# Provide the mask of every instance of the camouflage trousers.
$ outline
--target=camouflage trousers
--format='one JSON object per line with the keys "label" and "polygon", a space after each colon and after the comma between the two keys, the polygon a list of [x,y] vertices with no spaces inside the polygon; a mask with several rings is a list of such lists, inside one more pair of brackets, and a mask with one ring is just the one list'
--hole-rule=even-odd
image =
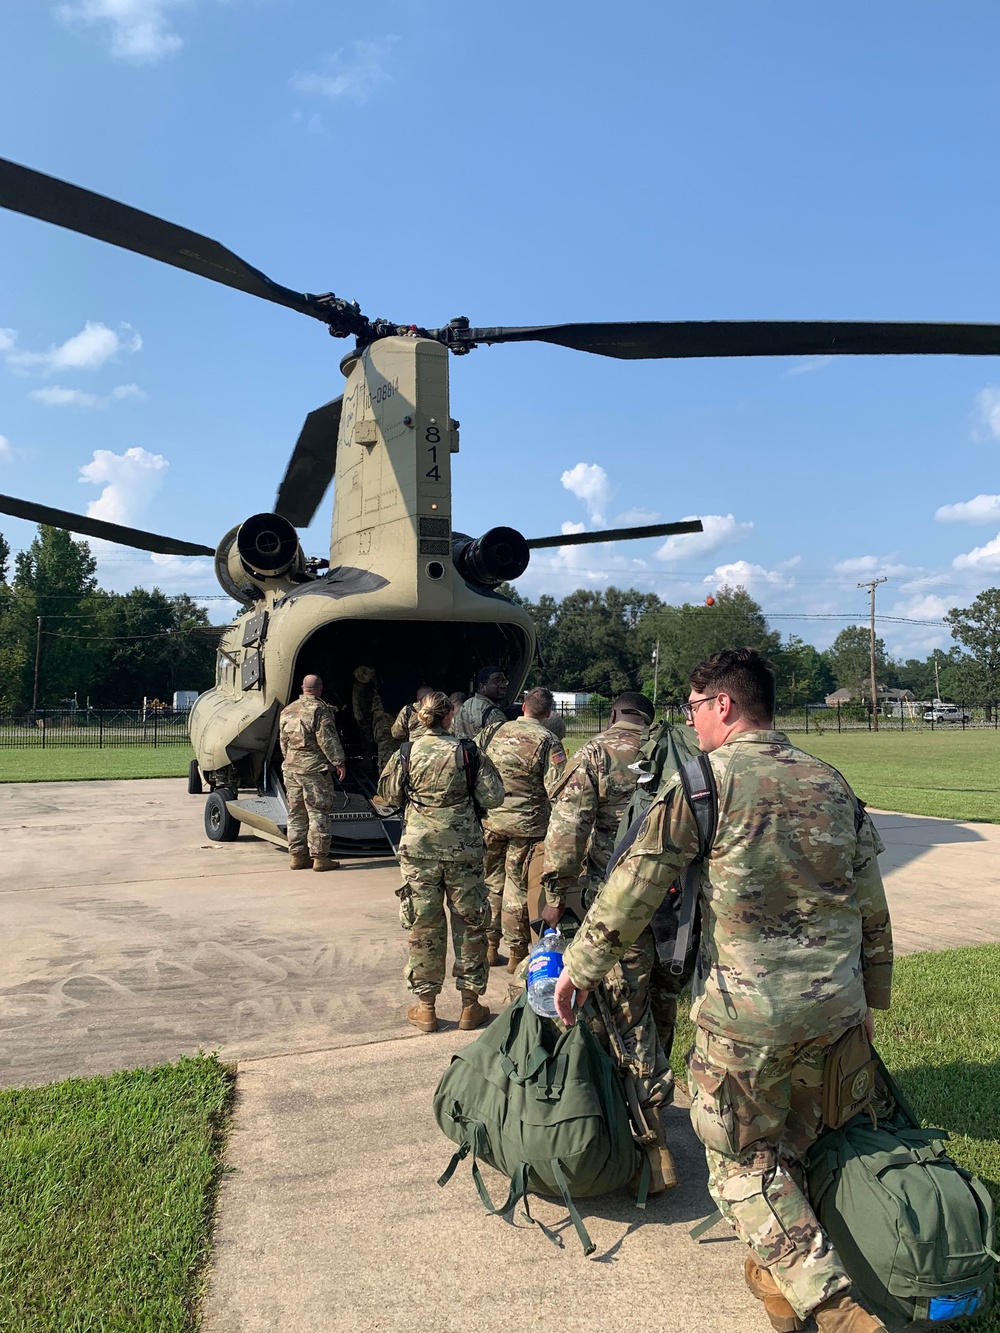
{"label": "camouflage trousers", "polygon": [[287,823],[287,837],[290,854],[308,854],[313,857],[329,856],[331,828],[330,816],[334,809],[334,788],[332,776],[328,773],[295,774],[284,767],[283,774],[288,810]]}
{"label": "camouflage trousers", "polygon": [[401,851],[400,866],[405,882],[397,892],[400,899],[400,923],[408,932],[408,956],[404,974],[409,990],[417,996],[432,998],[440,993],[445,979],[447,942],[446,906],[450,916],[454,957],[453,974],[458,991],[486,992],[488,978],[486,928],[490,916],[481,863],[458,860],[414,858]]}
{"label": "camouflage trousers", "polygon": [[[671,1104],[673,1097],[674,1081],[667,1054],[662,1043],[652,1001],[651,979],[657,966],[655,943],[651,931],[646,929],[604,979],[603,984],[613,1023],[622,1041],[630,1068],[636,1080],[640,1104],[644,1108],[656,1109]],[[676,1015],[676,997],[664,996],[673,1000],[675,1021]],[[672,1045],[673,1022],[668,1029]]]}
{"label": "camouflage trousers", "polygon": [[508,948],[523,956],[530,946],[527,903],[529,866],[533,854],[542,840],[521,838],[484,829],[485,848],[484,861],[484,875],[489,896],[490,910],[489,943],[499,944],[501,934]]}
{"label": "camouflage trousers", "polygon": [[843,1032],[833,1032],[795,1046],[758,1047],[741,1043],[698,1026],[689,1061],[689,1085],[693,1130],[706,1148],[710,1192],[724,1217],[771,1275],[799,1317],[803,1319],[822,1302],[851,1285],[833,1245],[821,1227],[806,1196],[801,1161],[822,1130],[822,1078],[827,1049]]}

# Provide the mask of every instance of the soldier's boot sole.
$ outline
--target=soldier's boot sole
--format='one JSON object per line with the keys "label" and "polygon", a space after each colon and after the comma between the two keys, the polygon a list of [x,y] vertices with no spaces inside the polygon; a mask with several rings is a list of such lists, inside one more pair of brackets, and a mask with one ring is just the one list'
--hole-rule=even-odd
{"label": "soldier's boot sole", "polygon": [[748,1255],[744,1266],[746,1283],[752,1294],[763,1303],[765,1311],[775,1333],[798,1333],[806,1327],[805,1322],[798,1317],[790,1304],[782,1295],[769,1271],[757,1264],[753,1257]]}
{"label": "soldier's boot sole", "polygon": [[289,858],[288,868],[292,870],[298,870],[311,868],[312,863],[312,859],[308,854],[290,853]]}
{"label": "soldier's boot sole", "polygon": [[319,872],[336,870],[340,868],[340,862],[329,857],[314,857],[312,860],[312,867],[313,871]]}
{"label": "soldier's boot sole", "polygon": [[409,1022],[423,1032],[432,1033],[438,1031],[438,1022],[434,1003],[429,1004],[419,1001],[409,1008],[407,1016]]}
{"label": "soldier's boot sole", "polygon": [[491,1015],[488,1006],[481,1004],[478,996],[470,992],[462,992],[463,1007],[458,1024],[460,1030],[472,1030],[482,1025]]}
{"label": "soldier's boot sole", "polygon": [[819,1333],[888,1333],[884,1325],[860,1305],[846,1292],[842,1291],[811,1311]]}

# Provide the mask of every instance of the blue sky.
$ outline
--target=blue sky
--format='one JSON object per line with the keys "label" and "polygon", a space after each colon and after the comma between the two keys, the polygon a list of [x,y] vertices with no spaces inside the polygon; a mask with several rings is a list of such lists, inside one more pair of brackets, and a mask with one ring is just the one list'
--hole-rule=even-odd
{"label": "blue sky", "polygon": [[[367,313],[434,326],[463,313],[476,324],[529,324],[593,319],[834,318],[1000,320],[996,68],[1000,11],[988,3],[709,4],[439,6],[418,0],[342,5],[309,0],[25,0],[6,9],[0,43],[0,153],[211,235],[285,285],[357,298]],[[879,611],[929,623],[1000,580],[1000,367],[986,357],[619,362],[540,345],[509,345],[452,360],[452,412],[463,424],[455,475],[455,525],[473,533],[510,522],[530,536],[649,518],[705,517],[704,537],[540,552],[519,585],[530,596],[614,583],[697,600],[727,582],[747,585],[780,627],[824,646],[843,622],[789,617],[866,613],[858,581],[887,573]],[[0,234],[0,491],[212,544],[245,515],[269,507],[305,413],[339,392],[342,344],[304,317],[48,225],[3,212]],[[104,585],[217,594],[208,563],[100,550]],[[950,641],[936,624],[883,623],[889,648],[909,656]],[[327,550],[329,503],[303,538],[309,552]],[[30,540],[31,526],[3,518],[0,528],[16,548]]]}

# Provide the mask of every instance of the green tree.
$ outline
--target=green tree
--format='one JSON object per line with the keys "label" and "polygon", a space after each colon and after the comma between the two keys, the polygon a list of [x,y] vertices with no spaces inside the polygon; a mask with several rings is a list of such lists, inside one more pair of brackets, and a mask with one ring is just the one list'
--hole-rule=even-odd
{"label": "green tree", "polygon": [[211,682],[214,670],[216,636],[203,609],[187,596],[168,597],[158,589],[148,590],[136,587],[124,595],[104,594],[92,629],[102,653],[100,667],[88,691],[92,703],[98,706],[138,706],[144,697],[169,701],[176,688],[206,689]]}
{"label": "green tree", "polygon": [[834,678],[828,662],[816,648],[792,634],[784,645],[773,654],[776,671],[777,698],[782,704],[801,705],[808,703],[820,703],[834,688]]}
{"label": "green tree", "polygon": [[665,605],[649,611],[643,616],[637,632],[644,679],[650,675],[648,664],[657,639],[660,645],[659,699],[679,699],[687,697],[689,672],[714,652],[733,647],[752,647],[769,656],[776,654],[780,646],[780,634],[769,629],[761,607],[744,589],[725,586],[716,594],[714,606],[685,604],[678,606]]}
{"label": "green tree", "polygon": [[[837,687],[850,689],[855,697],[867,700],[871,698],[870,631],[865,626],[855,625],[841,630],[830,647],[822,654],[833,674]],[[888,658],[883,640],[877,636],[875,643],[876,684],[882,685],[891,683],[895,678],[895,672]]]}
{"label": "green tree", "polygon": [[45,707],[59,706],[62,700],[86,691],[99,650],[85,628],[93,614],[96,586],[96,563],[86,542],[74,540],[67,531],[42,525],[28,550],[18,554],[9,593],[4,640],[0,653],[0,701],[12,708],[30,707],[33,695],[38,620],[41,616],[38,703]]}
{"label": "green tree", "polygon": [[956,684],[967,700],[996,700],[1000,694],[1000,588],[990,588],[979,594],[969,608],[953,608],[945,618],[951,627],[953,636],[966,654],[958,661]]}

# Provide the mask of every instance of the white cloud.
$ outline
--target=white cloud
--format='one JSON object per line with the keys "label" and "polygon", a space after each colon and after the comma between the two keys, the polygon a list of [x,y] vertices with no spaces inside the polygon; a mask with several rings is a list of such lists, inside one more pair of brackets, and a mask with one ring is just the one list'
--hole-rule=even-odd
{"label": "white cloud", "polygon": [[995,538],[980,547],[975,547],[971,551],[957,555],[952,562],[953,569],[960,570],[995,571],[1000,569],[1000,534]]}
{"label": "white cloud", "polygon": [[179,50],[183,44],[182,38],[171,28],[167,15],[168,9],[176,7],[183,0],[74,0],[56,7],[58,18],[68,24],[98,25],[109,37],[109,50],[113,57],[138,64],[153,63]]}
{"label": "white cloud", "polygon": [[704,578],[703,582],[716,588],[724,586],[740,587],[753,594],[766,588],[789,588],[794,586],[794,579],[783,569],[768,570],[760,565],[740,560],[717,567],[712,574]]}
{"label": "white cloud", "polygon": [[851,576],[871,575],[875,577],[898,577],[902,575],[917,572],[915,568],[899,562],[897,556],[893,554],[885,557],[866,555],[845,560],[834,565],[834,570],[837,574]]}
{"label": "white cloud", "polygon": [[786,377],[794,377],[824,368],[833,361],[833,357],[829,355],[823,355],[814,357],[798,363],[784,372]]}
{"label": "white cloud", "polygon": [[4,463],[11,462],[13,458],[13,451],[8,438],[0,434],[0,463]]}
{"label": "white cloud", "polygon": [[0,344],[0,350],[4,351],[7,364],[14,370],[24,372],[36,371],[43,374],[75,370],[97,370],[123,353],[137,353],[142,347],[142,338],[126,324],[122,324],[118,333],[99,322],[87,321],[83,330],[58,345],[52,345],[45,353],[16,350],[16,334],[9,330],[4,331],[11,335],[7,344]]}
{"label": "white cloud", "polygon": [[981,494],[968,501],[945,505],[938,508],[935,513],[935,519],[940,522],[994,523],[1000,520],[1000,495]]}
{"label": "white cloud", "polygon": [[986,387],[976,395],[975,402],[973,438],[979,440],[989,438],[1000,440],[1000,387]]}
{"label": "white cloud", "polygon": [[399,39],[393,35],[381,39],[354,41],[349,56],[341,49],[325,57],[326,70],[319,73],[296,73],[291,80],[292,86],[298,93],[319,95],[335,101],[344,98],[360,103],[367,101],[378,88],[392,80],[385,66],[393,46]]}
{"label": "white cloud", "polygon": [[602,525],[604,521],[604,512],[615,492],[604,469],[599,465],[580,462],[570,469],[562,473],[560,480],[564,488],[581,500],[587,507],[593,524]]}
{"label": "white cloud", "polygon": [[80,481],[104,486],[100,496],[87,504],[87,512],[89,516],[120,524],[132,525],[159,488],[169,463],[162,455],[152,453],[140,447],[132,447],[120,455],[108,450],[94,450],[93,461],[80,469]]}
{"label": "white cloud", "polygon": [[5,352],[10,350],[16,345],[17,334],[16,330],[8,328],[0,328],[0,352]]}
{"label": "white cloud", "polygon": [[917,620],[941,620],[953,604],[943,597],[931,594],[924,594],[914,596],[906,600],[898,602],[893,606],[890,614]]}
{"label": "white cloud", "polygon": [[586,524],[582,522],[562,521],[560,528],[561,533],[565,535],[577,534],[586,531]]}
{"label": "white cloud", "polygon": [[94,409],[104,409],[114,402],[126,399],[143,399],[145,395],[138,385],[131,383],[118,386],[109,393],[104,395],[56,386],[52,386],[36,389],[29,392],[29,397],[48,406],[75,406]]}
{"label": "white cloud", "polygon": [[753,529],[753,522],[738,522],[732,513],[726,515],[700,515],[704,530],[700,533],[670,536],[656,552],[656,558],[666,561],[685,560],[705,555],[749,535]]}

